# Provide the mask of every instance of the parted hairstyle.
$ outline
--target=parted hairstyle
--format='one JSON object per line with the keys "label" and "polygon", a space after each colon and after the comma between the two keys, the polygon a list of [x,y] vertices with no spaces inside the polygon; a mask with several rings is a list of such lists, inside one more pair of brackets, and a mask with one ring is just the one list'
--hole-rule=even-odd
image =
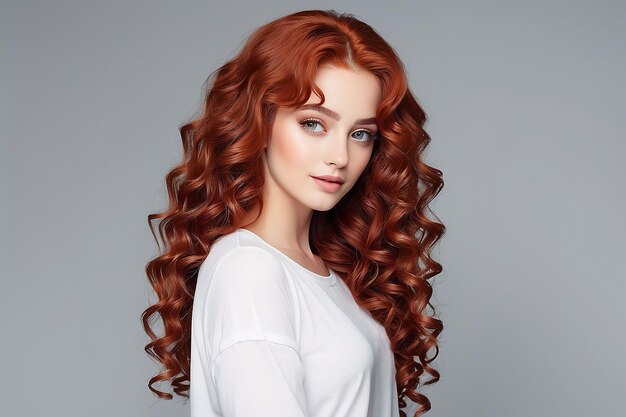
{"label": "parted hairstyle", "polygon": [[[158,299],[141,314],[143,328],[152,340],[144,350],[164,368],[149,380],[148,388],[160,398],[173,399],[172,395],[158,390],[152,386],[159,381],[170,381],[174,392],[184,398],[189,398],[192,305],[199,267],[216,239],[241,227],[246,216],[258,203],[263,208],[262,191],[264,180],[261,157],[270,134],[275,113],[278,107],[295,107],[306,103],[313,90],[324,101],[323,93],[313,81],[319,67],[324,64],[368,70],[381,80],[382,96],[376,112],[379,136],[367,166],[351,190],[329,211],[314,211],[310,227],[310,248],[348,285],[356,302],[385,327],[394,353],[400,415],[405,417],[405,395],[418,405],[414,417],[431,409],[431,401],[417,390],[424,372],[433,377],[421,385],[436,383],[441,375],[429,364],[439,355],[438,336],[444,328],[430,300],[433,291],[429,279],[443,271],[441,265],[431,258],[430,251],[446,230],[427,206],[443,188],[442,172],[424,163],[421,156],[431,139],[423,128],[427,116],[410,91],[403,65],[394,50],[372,27],[350,14],[327,10],[305,10],[279,18],[262,26],[249,36],[240,53],[209,75],[203,87],[205,97],[202,110],[179,128],[183,145],[183,159],[165,176],[169,205],[165,211],[148,215],[149,226],[161,253],[146,264],[145,271]],[[163,321],[163,335],[157,336],[150,324],[154,315]]]}

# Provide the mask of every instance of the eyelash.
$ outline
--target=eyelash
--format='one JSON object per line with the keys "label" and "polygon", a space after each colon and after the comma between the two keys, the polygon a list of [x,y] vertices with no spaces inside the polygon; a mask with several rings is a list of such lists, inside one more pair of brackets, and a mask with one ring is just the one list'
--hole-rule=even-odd
{"label": "eyelash", "polygon": [[[318,119],[312,118],[308,118],[297,122],[302,126],[302,128],[308,131],[314,135],[321,135],[321,132],[313,132],[306,128],[305,125],[308,122],[314,122],[320,124],[323,128],[324,126],[322,121]],[[353,133],[362,131],[366,133],[370,136],[370,140],[357,140],[357,142],[362,142],[364,143],[369,141],[373,141],[379,139],[378,134],[374,134],[371,130],[367,129],[360,129],[353,132]]]}

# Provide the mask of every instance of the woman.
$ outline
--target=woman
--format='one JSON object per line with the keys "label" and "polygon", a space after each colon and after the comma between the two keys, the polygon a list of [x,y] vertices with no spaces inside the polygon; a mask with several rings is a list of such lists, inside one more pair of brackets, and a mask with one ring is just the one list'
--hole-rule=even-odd
{"label": "woman", "polygon": [[[348,14],[314,10],[295,13],[266,24],[253,33],[239,54],[219,69],[207,94],[203,113],[181,127],[185,159],[166,176],[170,205],[165,212],[149,215],[149,222],[159,219],[158,231],[165,244],[161,254],[147,264],[146,271],[159,300],[143,312],[143,327],[152,340],[145,350],[166,368],[147,384],[161,398],[173,397],[152,387],[156,382],[170,380],[175,393],[191,400],[191,417],[210,416],[405,416],[405,395],[419,405],[415,417],[430,409],[430,401],[416,390],[424,372],[434,377],[425,383],[437,382],[440,374],[428,365],[438,354],[437,337],[444,327],[429,301],[433,290],[427,280],[443,270],[430,256],[430,250],[446,229],[442,224],[427,218],[428,204],[443,187],[442,173],[422,162],[421,156],[430,139],[423,126],[427,117],[410,92],[401,62],[391,47],[368,25]],[[157,313],[164,321],[164,335],[157,337],[148,321]],[[433,316],[426,315],[426,306],[433,308]]]}

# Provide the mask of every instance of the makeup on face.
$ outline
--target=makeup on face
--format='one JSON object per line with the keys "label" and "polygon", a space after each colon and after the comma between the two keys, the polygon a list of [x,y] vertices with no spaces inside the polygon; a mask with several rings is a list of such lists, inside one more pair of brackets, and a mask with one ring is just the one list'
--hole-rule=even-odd
{"label": "makeup on face", "polygon": [[328,181],[311,176],[313,180],[322,190],[330,192],[334,192],[338,191],[341,186],[341,184],[337,182],[334,182]]}
{"label": "makeup on face", "polygon": [[[368,139],[364,140],[356,139],[359,141],[366,142],[370,140],[378,140],[378,131],[375,117],[369,117],[358,119],[354,122],[353,127],[354,128],[369,126],[373,126],[375,129],[361,129],[354,132],[362,132],[367,133]],[[325,106],[313,103],[308,103],[297,108],[297,111],[310,110],[317,112],[335,121],[341,121],[341,115]],[[299,117],[297,122],[303,125],[306,123],[318,123],[326,128],[325,123],[321,120],[314,117]],[[318,133],[312,131],[312,134],[318,134]]]}
{"label": "makeup on face", "polygon": [[298,210],[303,208],[323,211],[331,209],[354,185],[369,162],[378,133],[375,115],[381,95],[380,82],[373,73],[329,66],[318,71],[315,82],[323,92],[325,100],[322,104],[319,96],[312,92],[306,104],[292,108],[278,108],[272,128],[272,134],[266,152],[269,194],[275,196],[272,201],[280,201],[276,210],[285,211],[285,207],[294,207]]}

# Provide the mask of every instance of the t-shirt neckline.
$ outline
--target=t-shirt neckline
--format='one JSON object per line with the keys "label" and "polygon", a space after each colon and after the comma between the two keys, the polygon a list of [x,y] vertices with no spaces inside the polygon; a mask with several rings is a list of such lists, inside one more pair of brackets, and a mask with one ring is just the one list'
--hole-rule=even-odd
{"label": "t-shirt neckline", "polygon": [[336,274],[331,268],[327,266],[329,272],[328,276],[321,275],[314,272],[305,267],[297,262],[286,254],[281,251],[270,244],[258,235],[250,230],[242,228],[239,228],[236,230],[245,232],[257,238],[257,239],[276,252],[285,259],[298,269],[305,273],[308,276],[314,279],[318,282],[325,285],[332,285],[336,284]]}

